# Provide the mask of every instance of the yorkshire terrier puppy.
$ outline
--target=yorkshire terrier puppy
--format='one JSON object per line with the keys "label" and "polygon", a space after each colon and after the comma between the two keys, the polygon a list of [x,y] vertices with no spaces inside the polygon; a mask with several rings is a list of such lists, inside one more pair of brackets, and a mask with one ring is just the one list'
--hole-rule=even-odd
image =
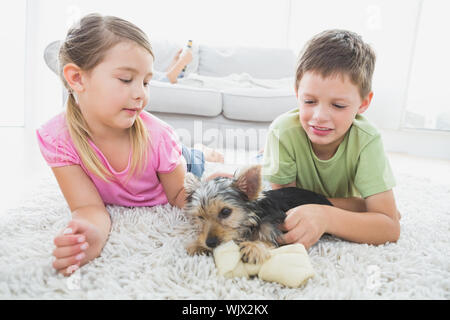
{"label": "yorkshire terrier puppy", "polygon": [[190,255],[208,253],[223,242],[234,240],[240,247],[243,262],[254,263],[261,263],[270,257],[269,249],[279,246],[278,241],[283,232],[277,226],[285,221],[284,220],[289,209],[305,204],[312,204],[333,205],[323,196],[307,190],[292,187],[261,192],[262,186],[261,165],[255,165],[243,169],[232,178],[218,177],[208,181],[200,181],[195,175],[188,173],[185,180],[185,188],[187,196],[185,212],[195,218],[200,228],[200,233],[195,241],[188,245],[187,250]]}

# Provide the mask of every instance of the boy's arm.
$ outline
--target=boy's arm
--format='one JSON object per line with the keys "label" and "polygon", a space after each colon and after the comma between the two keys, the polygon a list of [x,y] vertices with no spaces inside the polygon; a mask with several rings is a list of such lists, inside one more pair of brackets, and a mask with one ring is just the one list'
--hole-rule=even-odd
{"label": "boy's arm", "polygon": [[382,244],[388,242],[395,242],[399,239],[400,231],[399,216],[396,205],[393,192],[390,190],[367,197],[364,201],[367,212],[354,212],[336,207],[326,206],[322,206],[326,219],[326,232],[350,241],[361,243],[376,244]]}
{"label": "boy's arm", "polygon": [[366,212],[367,210],[365,201],[363,198],[355,197],[351,197],[349,198],[328,198],[329,201],[336,207],[346,210],[356,212]]}
{"label": "boy's arm", "polygon": [[[324,221],[318,223],[325,224],[324,231],[347,240],[360,243],[377,244],[382,244],[388,241],[395,242],[398,240],[400,233],[400,226],[399,222],[400,216],[396,206],[393,192],[391,190],[380,193],[370,196],[365,199],[355,197],[353,198],[333,198],[328,200],[335,206],[313,205],[306,206],[316,206],[322,214],[314,217],[324,217]],[[301,230],[298,232],[292,229],[301,228],[300,224],[290,222],[291,227],[287,227],[287,231],[291,230],[290,235],[286,240],[288,243],[295,242],[300,239],[295,235],[303,232]],[[277,189],[287,187],[296,186],[295,181],[285,185],[271,183],[272,189]],[[302,221],[302,214],[299,210],[300,216],[292,220]],[[310,237],[318,239],[320,235]],[[303,224],[307,225],[304,220]]]}
{"label": "boy's arm", "polygon": [[[352,197],[350,198],[328,198],[329,201],[335,206],[342,209],[350,211],[359,212],[367,212],[366,202],[365,199],[358,197]],[[401,215],[397,208],[397,216],[399,220],[401,219]]]}

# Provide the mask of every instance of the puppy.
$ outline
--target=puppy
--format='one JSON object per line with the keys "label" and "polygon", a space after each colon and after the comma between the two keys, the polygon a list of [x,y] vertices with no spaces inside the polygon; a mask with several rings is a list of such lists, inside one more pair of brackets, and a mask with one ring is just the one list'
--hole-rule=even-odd
{"label": "puppy", "polygon": [[185,212],[196,220],[200,227],[200,234],[187,248],[188,253],[192,255],[197,254],[209,253],[221,243],[233,240],[239,245],[243,262],[252,263],[261,263],[270,257],[269,249],[279,246],[278,240],[282,233],[277,226],[285,221],[284,220],[289,209],[305,204],[312,204],[333,205],[323,196],[310,191],[293,187],[267,191],[261,193],[262,186],[261,165],[255,165],[243,169],[232,178],[218,177],[208,181],[200,181],[195,175],[188,173],[185,180],[185,188],[187,196]]}

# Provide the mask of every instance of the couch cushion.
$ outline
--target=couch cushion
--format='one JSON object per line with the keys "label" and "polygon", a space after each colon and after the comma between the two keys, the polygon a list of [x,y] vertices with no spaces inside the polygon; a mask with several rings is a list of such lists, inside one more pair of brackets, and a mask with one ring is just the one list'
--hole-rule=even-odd
{"label": "couch cushion", "polygon": [[265,89],[230,89],[222,91],[223,99],[223,114],[227,119],[254,121],[263,122],[272,121],[281,114],[294,108],[297,104],[296,97],[293,89],[275,89],[271,90]]}
{"label": "couch cushion", "polygon": [[222,98],[221,93],[216,90],[190,87],[177,84],[173,84],[156,81],[151,81],[149,87],[149,102],[145,109],[152,111],[168,113],[189,114],[207,116],[213,117],[219,115],[222,111]]}
{"label": "couch cushion", "polygon": [[201,45],[199,47],[199,63],[197,72],[201,75],[222,77],[235,73],[247,73],[256,78],[269,79],[276,79],[280,78],[293,77],[295,72],[295,56],[292,50],[279,48],[254,48],[240,47],[228,48],[212,47]]}

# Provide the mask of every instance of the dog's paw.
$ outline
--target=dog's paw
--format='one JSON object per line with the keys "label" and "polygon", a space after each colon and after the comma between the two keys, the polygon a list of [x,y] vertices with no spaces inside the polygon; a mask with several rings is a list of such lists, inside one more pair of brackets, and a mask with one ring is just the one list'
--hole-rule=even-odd
{"label": "dog's paw", "polygon": [[186,249],[189,255],[193,256],[194,255],[201,255],[205,254],[208,255],[210,254],[210,250],[207,248],[203,246],[199,245],[200,244],[196,241],[194,241],[187,246]]}
{"label": "dog's paw", "polygon": [[260,264],[270,258],[270,253],[267,247],[264,243],[256,241],[246,241],[241,243],[240,244],[241,260],[245,263],[256,264]]}

